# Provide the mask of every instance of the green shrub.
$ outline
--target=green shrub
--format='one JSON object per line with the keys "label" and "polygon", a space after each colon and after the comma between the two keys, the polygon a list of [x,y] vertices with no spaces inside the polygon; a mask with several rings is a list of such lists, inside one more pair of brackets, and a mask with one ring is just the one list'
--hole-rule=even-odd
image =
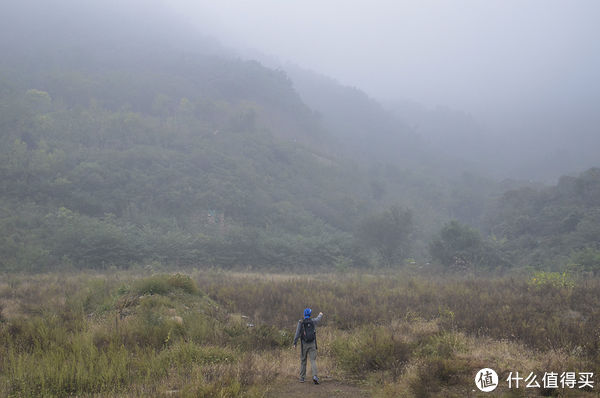
{"label": "green shrub", "polygon": [[409,388],[415,398],[427,398],[440,396],[439,392],[442,386],[446,387],[456,385],[469,385],[470,379],[474,373],[472,368],[467,361],[454,358],[450,359],[444,358],[433,358],[428,360],[419,367],[416,378],[412,379],[409,383]]}
{"label": "green shrub", "polygon": [[537,288],[546,288],[550,287],[557,288],[573,288],[575,284],[574,278],[567,272],[551,272],[542,271],[534,273],[529,282],[530,285]]}
{"label": "green shrub", "polygon": [[420,357],[431,358],[452,358],[456,352],[462,350],[466,345],[457,333],[445,332],[426,337],[423,341],[418,342],[418,346],[415,350],[415,354]]}
{"label": "green shrub", "polygon": [[259,325],[251,327],[246,325],[242,322],[229,325],[224,328],[224,333],[227,343],[242,350],[263,349],[282,347],[289,345],[293,338],[288,332],[279,330],[273,326],[265,325]]}
{"label": "green shrub", "polygon": [[196,365],[213,365],[221,363],[233,363],[236,358],[234,353],[230,349],[214,346],[203,346],[189,342],[181,342],[174,345],[167,350],[161,351],[161,357],[166,360],[172,366],[178,368],[187,368]]}
{"label": "green shrub", "polygon": [[199,293],[199,290],[196,284],[189,276],[177,273],[172,275],[168,274],[155,275],[138,281],[135,284],[133,289],[138,295],[151,294],[149,295],[156,294],[165,295],[175,291],[180,290],[186,293],[194,295]]}
{"label": "green shrub", "polygon": [[411,351],[410,345],[396,337],[388,328],[375,326],[376,327],[364,327],[353,333],[349,333],[335,339],[332,344],[332,351],[337,362],[343,370],[355,375],[361,375],[368,371],[385,370],[399,370],[403,364],[408,361]]}
{"label": "green shrub", "polygon": [[199,344],[215,344],[223,340],[222,333],[224,328],[220,325],[218,320],[213,317],[202,314],[193,313],[185,315],[184,320],[186,327],[186,334],[189,340]]}
{"label": "green shrub", "polygon": [[503,257],[498,250],[481,236],[478,231],[457,221],[452,221],[445,224],[439,233],[437,238],[429,244],[429,251],[433,260],[447,267],[463,268],[480,267],[491,268],[510,265]]}
{"label": "green shrub", "polygon": [[587,248],[573,252],[570,259],[571,263],[570,265],[575,269],[579,271],[586,272],[591,272],[596,276],[600,271],[600,250],[591,247],[587,247]]}
{"label": "green shrub", "polygon": [[132,348],[136,346],[142,347],[147,346],[158,349],[171,344],[179,338],[185,335],[185,329],[183,325],[163,314],[162,309],[166,307],[170,302],[165,298],[160,296],[145,297],[138,306],[136,315],[129,317],[122,321],[117,321],[119,324],[119,332],[123,342],[127,347]]}
{"label": "green shrub", "polygon": [[180,289],[185,292],[189,294],[198,294],[199,290],[196,284],[193,279],[186,275],[178,273],[169,276],[167,280],[168,285],[174,289]]}

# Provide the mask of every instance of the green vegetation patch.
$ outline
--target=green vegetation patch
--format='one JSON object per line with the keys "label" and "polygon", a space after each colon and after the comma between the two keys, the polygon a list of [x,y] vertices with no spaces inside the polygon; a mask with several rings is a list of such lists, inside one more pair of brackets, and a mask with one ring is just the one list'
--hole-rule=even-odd
{"label": "green vegetation patch", "polygon": [[333,341],[332,347],[332,351],[340,366],[345,370],[356,375],[361,375],[368,371],[397,369],[407,362],[410,356],[412,349],[411,345],[403,340],[401,336],[394,335],[393,331],[388,328],[377,326],[363,327],[351,334],[344,334]]}
{"label": "green vegetation patch", "polygon": [[189,294],[196,295],[200,293],[200,292],[196,284],[189,276],[178,273],[176,274],[166,274],[156,275],[136,281],[133,286],[132,291],[136,294],[140,295],[151,294],[149,295],[156,294],[165,295],[179,290]]}

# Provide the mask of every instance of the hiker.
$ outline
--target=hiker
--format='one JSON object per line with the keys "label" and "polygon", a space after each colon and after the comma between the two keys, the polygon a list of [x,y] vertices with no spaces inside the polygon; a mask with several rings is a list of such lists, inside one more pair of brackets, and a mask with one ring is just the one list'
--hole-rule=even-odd
{"label": "hiker", "polygon": [[304,382],[306,373],[307,355],[310,359],[313,379],[314,384],[319,384],[316,362],[317,350],[316,331],[315,324],[319,322],[324,314],[321,311],[316,318],[310,318],[312,311],[309,307],[304,310],[304,319],[298,321],[298,323],[293,344],[295,349],[299,338],[301,342],[301,351],[300,355],[301,359],[300,376],[300,382]]}

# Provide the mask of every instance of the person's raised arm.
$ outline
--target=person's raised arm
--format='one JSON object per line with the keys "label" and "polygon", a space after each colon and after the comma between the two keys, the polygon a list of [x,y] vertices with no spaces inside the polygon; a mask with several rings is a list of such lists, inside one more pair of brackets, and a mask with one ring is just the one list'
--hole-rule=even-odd
{"label": "person's raised arm", "polygon": [[323,314],[321,311],[317,317],[312,319],[314,323],[319,323],[323,316]]}

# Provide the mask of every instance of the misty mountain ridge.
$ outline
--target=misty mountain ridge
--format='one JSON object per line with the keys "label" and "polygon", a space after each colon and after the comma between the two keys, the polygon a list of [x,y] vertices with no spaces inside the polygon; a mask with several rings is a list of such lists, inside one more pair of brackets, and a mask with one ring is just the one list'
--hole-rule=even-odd
{"label": "misty mountain ridge", "polygon": [[[338,140],[334,144],[327,142],[331,156],[340,152],[339,147],[346,147],[354,157],[369,154],[375,158],[416,167],[436,165],[436,174],[455,169],[455,175],[478,168],[479,172],[500,180],[508,177],[530,179],[536,176],[548,182],[565,173],[576,173],[597,163],[589,163],[596,155],[588,149],[595,144],[596,138],[582,129],[572,132],[590,145],[575,147],[560,137],[562,133],[547,131],[548,140],[534,139],[525,130],[522,135],[528,142],[507,142],[498,129],[491,129],[465,113],[444,107],[430,109],[410,101],[388,101],[384,106],[358,89],[344,86],[332,79],[286,63],[282,68],[304,103],[320,116],[321,127]],[[31,56],[44,54],[45,70],[73,68],[78,65],[106,72],[116,62],[120,70],[126,67],[139,70],[149,66],[155,71],[163,69],[167,74],[192,72],[205,77],[195,80],[195,89],[212,95],[210,81],[227,80],[225,64],[218,66],[214,59],[238,59],[236,50],[225,48],[214,39],[203,35],[168,8],[158,3],[131,2],[125,8],[114,4],[88,4],[67,0],[57,0],[40,4],[34,1],[4,7],[0,45],[22,68],[35,61]],[[272,117],[273,132],[281,132],[291,128],[282,128],[280,117]],[[204,68],[189,61],[195,57],[213,58]],[[247,94],[237,91],[236,96],[259,92],[249,85]],[[189,96],[191,91],[179,86],[182,96]],[[206,75],[211,68],[225,73]],[[320,128],[314,124],[303,129],[314,131]],[[129,104],[138,104],[143,98],[135,98]],[[154,81],[169,77],[156,75]],[[578,165],[560,169],[562,164]],[[257,75],[248,75],[250,79],[258,79]],[[302,135],[299,130],[293,129],[295,134]],[[506,122],[498,120],[499,127]],[[240,90],[239,85],[231,90]]]}
{"label": "misty mountain ridge", "polygon": [[[393,107],[386,107],[359,89],[342,85],[333,79],[294,65],[289,65],[284,68],[292,79],[295,87],[304,101],[321,115],[321,120],[328,130],[342,142],[350,152],[359,157],[366,157],[372,162],[389,162],[404,167],[424,169],[431,173],[453,178],[469,170],[477,169],[473,163],[473,153],[455,150],[461,143],[472,148],[476,138],[474,134],[469,135],[463,131],[468,124],[461,121],[452,126],[444,125],[446,127],[457,127],[451,130],[456,136],[448,135],[448,129],[442,129],[442,123],[438,123],[437,129],[421,129],[419,123],[430,124],[431,115],[417,115],[407,112],[401,112]],[[450,141],[457,141],[456,146],[448,145]],[[426,108],[414,103],[421,111]]]}
{"label": "misty mountain ridge", "polygon": [[[533,184],[509,180],[499,183],[486,177],[476,158],[473,166],[460,158],[485,146],[477,137],[477,124],[460,113],[442,110],[399,114],[388,110],[360,90],[343,86],[331,79],[293,66],[280,71],[240,58],[211,39],[194,40],[194,31],[181,27],[157,41],[157,33],[146,36],[128,23],[136,19],[127,10],[115,21],[106,9],[90,23],[60,24],[66,10],[43,9],[29,21],[38,28],[32,36],[20,23],[26,14],[12,20],[9,13],[2,13],[11,35],[0,39],[2,49],[0,99],[2,226],[7,232],[3,242],[4,269],[34,268],[40,264],[58,265],[65,260],[77,266],[103,267],[109,264],[132,264],[153,259],[178,265],[203,264],[222,266],[304,267],[353,263],[364,265],[378,263],[376,256],[358,238],[368,223],[394,213],[411,226],[411,255],[426,259],[427,243],[447,220],[454,219],[483,230],[490,209],[506,190]],[[463,147],[460,139],[437,142],[447,124],[472,143]],[[429,143],[409,125],[416,119],[428,124]],[[101,34],[105,26],[112,26],[109,36]],[[170,26],[158,16],[161,21],[154,28]]]}

